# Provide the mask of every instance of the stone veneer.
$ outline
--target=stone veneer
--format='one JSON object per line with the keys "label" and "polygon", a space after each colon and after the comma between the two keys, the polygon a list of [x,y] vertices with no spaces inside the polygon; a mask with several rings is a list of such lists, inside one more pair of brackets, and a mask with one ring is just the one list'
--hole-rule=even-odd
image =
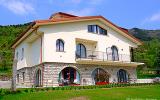
{"label": "stone veneer", "polygon": [[[95,65],[91,65],[87,64],[87,65],[78,64],[74,64],[56,63],[47,63],[39,65],[33,67],[29,67],[23,68],[19,70],[17,70],[17,74],[19,74],[19,83],[17,80],[17,86],[30,87],[34,86],[35,78],[35,74],[38,69],[41,69],[42,73],[42,86],[45,87],[59,86],[58,82],[59,74],[64,68],[68,67],[72,67],[76,69],[80,74],[81,85],[94,85],[94,82],[91,75],[92,75],[92,72],[97,68],[101,68],[103,69],[110,75],[109,82],[112,83],[114,82],[115,84],[117,81],[117,73],[119,69],[123,69],[126,70],[129,76],[130,83],[131,82],[135,82],[137,78],[136,71],[136,67],[125,67],[111,66],[105,65],[107,66]],[[23,83],[23,78],[22,74],[24,72],[25,74],[25,78]]]}

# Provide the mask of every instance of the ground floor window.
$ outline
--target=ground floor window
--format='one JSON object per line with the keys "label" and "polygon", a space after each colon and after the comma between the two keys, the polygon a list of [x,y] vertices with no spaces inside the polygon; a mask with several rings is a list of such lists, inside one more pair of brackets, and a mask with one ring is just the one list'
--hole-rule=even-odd
{"label": "ground floor window", "polygon": [[25,72],[22,72],[22,79],[24,83],[25,80]]}
{"label": "ground floor window", "polygon": [[92,73],[92,76],[94,81],[96,85],[101,85],[110,83],[109,82],[109,74],[107,72],[100,68],[95,69]]}
{"label": "ground floor window", "polygon": [[19,74],[17,74],[17,83],[19,83]]}
{"label": "ground floor window", "polygon": [[42,73],[40,69],[39,68],[36,72],[35,79],[35,86],[38,87],[42,86]]}
{"label": "ground floor window", "polygon": [[129,77],[126,71],[122,69],[121,69],[117,72],[118,82],[123,83],[124,83],[128,82],[128,79]]}
{"label": "ground floor window", "polygon": [[65,68],[60,72],[59,77],[59,84],[62,85],[75,85],[73,84],[77,85],[75,84],[80,84],[80,76],[79,72],[75,69],[71,67],[67,67]]}

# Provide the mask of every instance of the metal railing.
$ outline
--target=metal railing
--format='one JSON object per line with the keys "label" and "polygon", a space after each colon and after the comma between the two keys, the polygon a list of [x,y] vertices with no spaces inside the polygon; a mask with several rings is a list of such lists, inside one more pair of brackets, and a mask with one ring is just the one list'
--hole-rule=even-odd
{"label": "metal railing", "polygon": [[81,53],[83,52],[76,52],[76,59],[81,60],[87,59],[89,60],[93,60],[108,61],[120,61],[127,62],[131,62],[131,58],[130,55],[125,54],[121,54],[115,55],[110,52],[106,52],[96,51],[87,50],[85,54],[85,52]]}

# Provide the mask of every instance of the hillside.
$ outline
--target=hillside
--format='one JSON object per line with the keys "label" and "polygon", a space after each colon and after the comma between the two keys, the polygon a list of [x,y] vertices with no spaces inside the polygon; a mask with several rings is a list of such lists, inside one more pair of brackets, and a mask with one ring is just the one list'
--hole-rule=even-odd
{"label": "hillside", "polygon": [[13,56],[14,52],[13,54],[13,50],[11,50],[10,46],[18,35],[23,31],[24,31],[29,24],[30,23],[25,23],[27,24],[14,25],[4,26],[0,26],[0,75],[11,75],[11,71]]}
{"label": "hillside", "polygon": [[131,28],[133,29],[129,29],[129,32],[134,36],[139,39],[143,41],[149,41],[156,38],[159,39],[160,39],[160,30],[148,30],[136,28]]}
{"label": "hillside", "polygon": [[[147,67],[150,68],[155,68],[153,69],[157,68],[155,67],[157,63],[155,59],[156,57],[157,48],[159,48],[160,46],[160,30],[146,30],[135,28],[131,29],[129,29],[129,32],[136,37],[143,41],[144,41],[144,45],[140,47],[134,51],[135,55],[135,59],[138,61],[142,61],[145,62]],[[29,24],[30,23],[25,23],[27,24],[14,25],[4,26],[0,26],[0,76],[3,75],[11,75],[11,71],[13,56],[14,53],[13,50],[11,50],[10,46],[18,35],[23,31],[26,29]]]}

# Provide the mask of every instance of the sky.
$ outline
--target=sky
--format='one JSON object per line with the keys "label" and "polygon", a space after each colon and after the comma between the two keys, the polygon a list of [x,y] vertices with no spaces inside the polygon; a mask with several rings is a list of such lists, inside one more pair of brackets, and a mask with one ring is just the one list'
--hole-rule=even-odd
{"label": "sky", "polygon": [[101,15],[119,26],[126,28],[134,28],[134,27],[146,29],[160,29],[160,0],[0,0],[0,25],[6,25],[21,24],[29,22],[36,20],[44,19],[48,19],[53,13],[59,12],[63,12],[73,14],[80,16],[90,16]]}

